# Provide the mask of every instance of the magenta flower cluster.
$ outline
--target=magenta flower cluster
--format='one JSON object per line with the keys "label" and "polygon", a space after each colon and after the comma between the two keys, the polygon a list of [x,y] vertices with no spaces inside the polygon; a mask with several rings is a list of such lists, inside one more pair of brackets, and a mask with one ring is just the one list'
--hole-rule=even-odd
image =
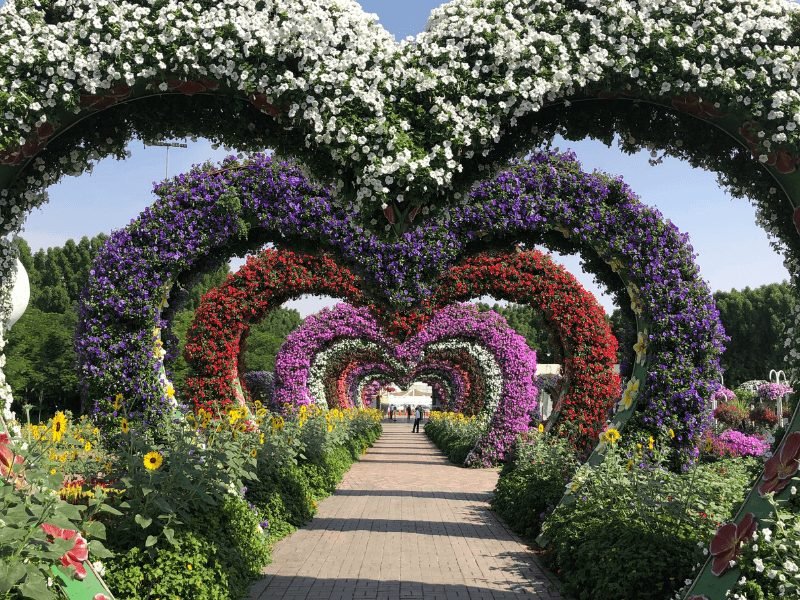
{"label": "magenta flower cluster", "polygon": [[723,432],[716,438],[719,443],[726,451],[727,455],[735,457],[749,456],[758,457],[763,456],[770,448],[770,444],[759,437],[746,434],[736,430],[730,429]]}
{"label": "magenta flower cluster", "polygon": [[783,397],[794,392],[793,388],[788,385],[780,383],[766,383],[758,387],[758,395],[761,400],[774,402]]}

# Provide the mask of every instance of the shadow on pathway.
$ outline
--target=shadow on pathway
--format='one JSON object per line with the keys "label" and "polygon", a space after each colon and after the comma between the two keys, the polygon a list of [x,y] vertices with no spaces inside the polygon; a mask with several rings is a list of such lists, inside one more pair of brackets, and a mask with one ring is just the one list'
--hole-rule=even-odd
{"label": "shadow on pathway", "polygon": [[316,519],[275,546],[272,564],[264,569],[265,578],[252,586],[250,600],[347,600],[355,598],[373,600],[493,600],[517,598],[561,599],[555,580],[540,565],[528,548],[487,507],[498,475],[496,470],[465,469],[448,463],[423,433],[412,435],[410,423],[384,423],[384,434],[367,455],[350,469],[335,494],[320,503]]}

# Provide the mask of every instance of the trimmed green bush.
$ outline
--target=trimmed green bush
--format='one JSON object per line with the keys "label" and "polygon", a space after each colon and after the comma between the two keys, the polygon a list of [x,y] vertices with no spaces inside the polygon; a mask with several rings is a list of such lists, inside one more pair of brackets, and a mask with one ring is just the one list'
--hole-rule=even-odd
{"label": "trimmed green bush", "polygon": [[729,520],[749,489],[758,463],[757,459],[737,458],[696,466],[683,473],[672,472],[663,466],[668,462],[666,454],[659,454],[659,443],[651,452],[646,442],[623,448],[610,446],[604,463],[594,468],[581,466],[569,487],[574,491],[573,502],[559,505],[544,524],[542,531],[549,542],[545,559],[562,580],[565,592],[578,600],[614,600],[667,599],[679,589],[704,559],[703,552],[719,523]]}
{"label": "trimmed green bush", "polygon": [[539,533],[544,519],[555,507],[563,496],[566,484],[580,464],[575,455],[574,451],[563,438],[548,436],[536,432],[530,434],[519,440],[509,461],[504,466],[497,484],[491,506],[509,525],[515,531],[525,536],[534,537]]}

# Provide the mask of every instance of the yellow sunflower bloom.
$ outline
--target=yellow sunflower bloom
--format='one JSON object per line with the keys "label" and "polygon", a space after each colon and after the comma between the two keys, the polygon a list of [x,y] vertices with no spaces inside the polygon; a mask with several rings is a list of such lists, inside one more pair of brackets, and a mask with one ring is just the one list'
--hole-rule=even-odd
{"label": "yellow sunflower bloom", "polygon": [[163,462],[163,455],[156,451],[151,451],[146,454],[143,459],[143,463],[145,468],[150,471],[157,470],[162,466]]}
{"label": "yellow sunflower bloom", "polygon": [[60,442],[67,428],[67,420],[65,415],[62,411],[58,411],[54,417],[51,424],[51,434],[53,442]]}
{"label": "yellow sunflower bloom", "polygon": [[538,426],[538,432],[540,433],[544,433],[545,428],[543,423],[540,423]]}
{"label": "yellow sunflower bloom", "polygon": [[129,423],[127,419],[123,417],[120,422],[120,428],[122,433],[124,434],[128,434],[130,430],[130,428]]}
{"label": "yellow sunflower bloom", "polygon": [[601,435],[601,441],[613,445],[621,438],[620,432],[615,428],[611,427],[605,431]]}

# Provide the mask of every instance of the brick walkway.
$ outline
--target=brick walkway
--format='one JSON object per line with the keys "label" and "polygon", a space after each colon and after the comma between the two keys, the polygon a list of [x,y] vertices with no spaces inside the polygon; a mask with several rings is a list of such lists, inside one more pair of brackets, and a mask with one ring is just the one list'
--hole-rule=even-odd
{"label": "brick walkway", "polygon": [[417,600],[494,600],[510,598],[561,599],[553,579],[541,568],[525,545],[496,518],[487,505],[497,478],[497,471],[465,469],[450,464],[423,434],[412,434],[410,423],[384,423],[384,434],[372,449],[349,471],[335,494],[320,503],[317,518],[275,546],[272,564],[265,568],[265,578],[253,586],[249,600],[347,600],[351,599],[388,600],[400,599]]}

